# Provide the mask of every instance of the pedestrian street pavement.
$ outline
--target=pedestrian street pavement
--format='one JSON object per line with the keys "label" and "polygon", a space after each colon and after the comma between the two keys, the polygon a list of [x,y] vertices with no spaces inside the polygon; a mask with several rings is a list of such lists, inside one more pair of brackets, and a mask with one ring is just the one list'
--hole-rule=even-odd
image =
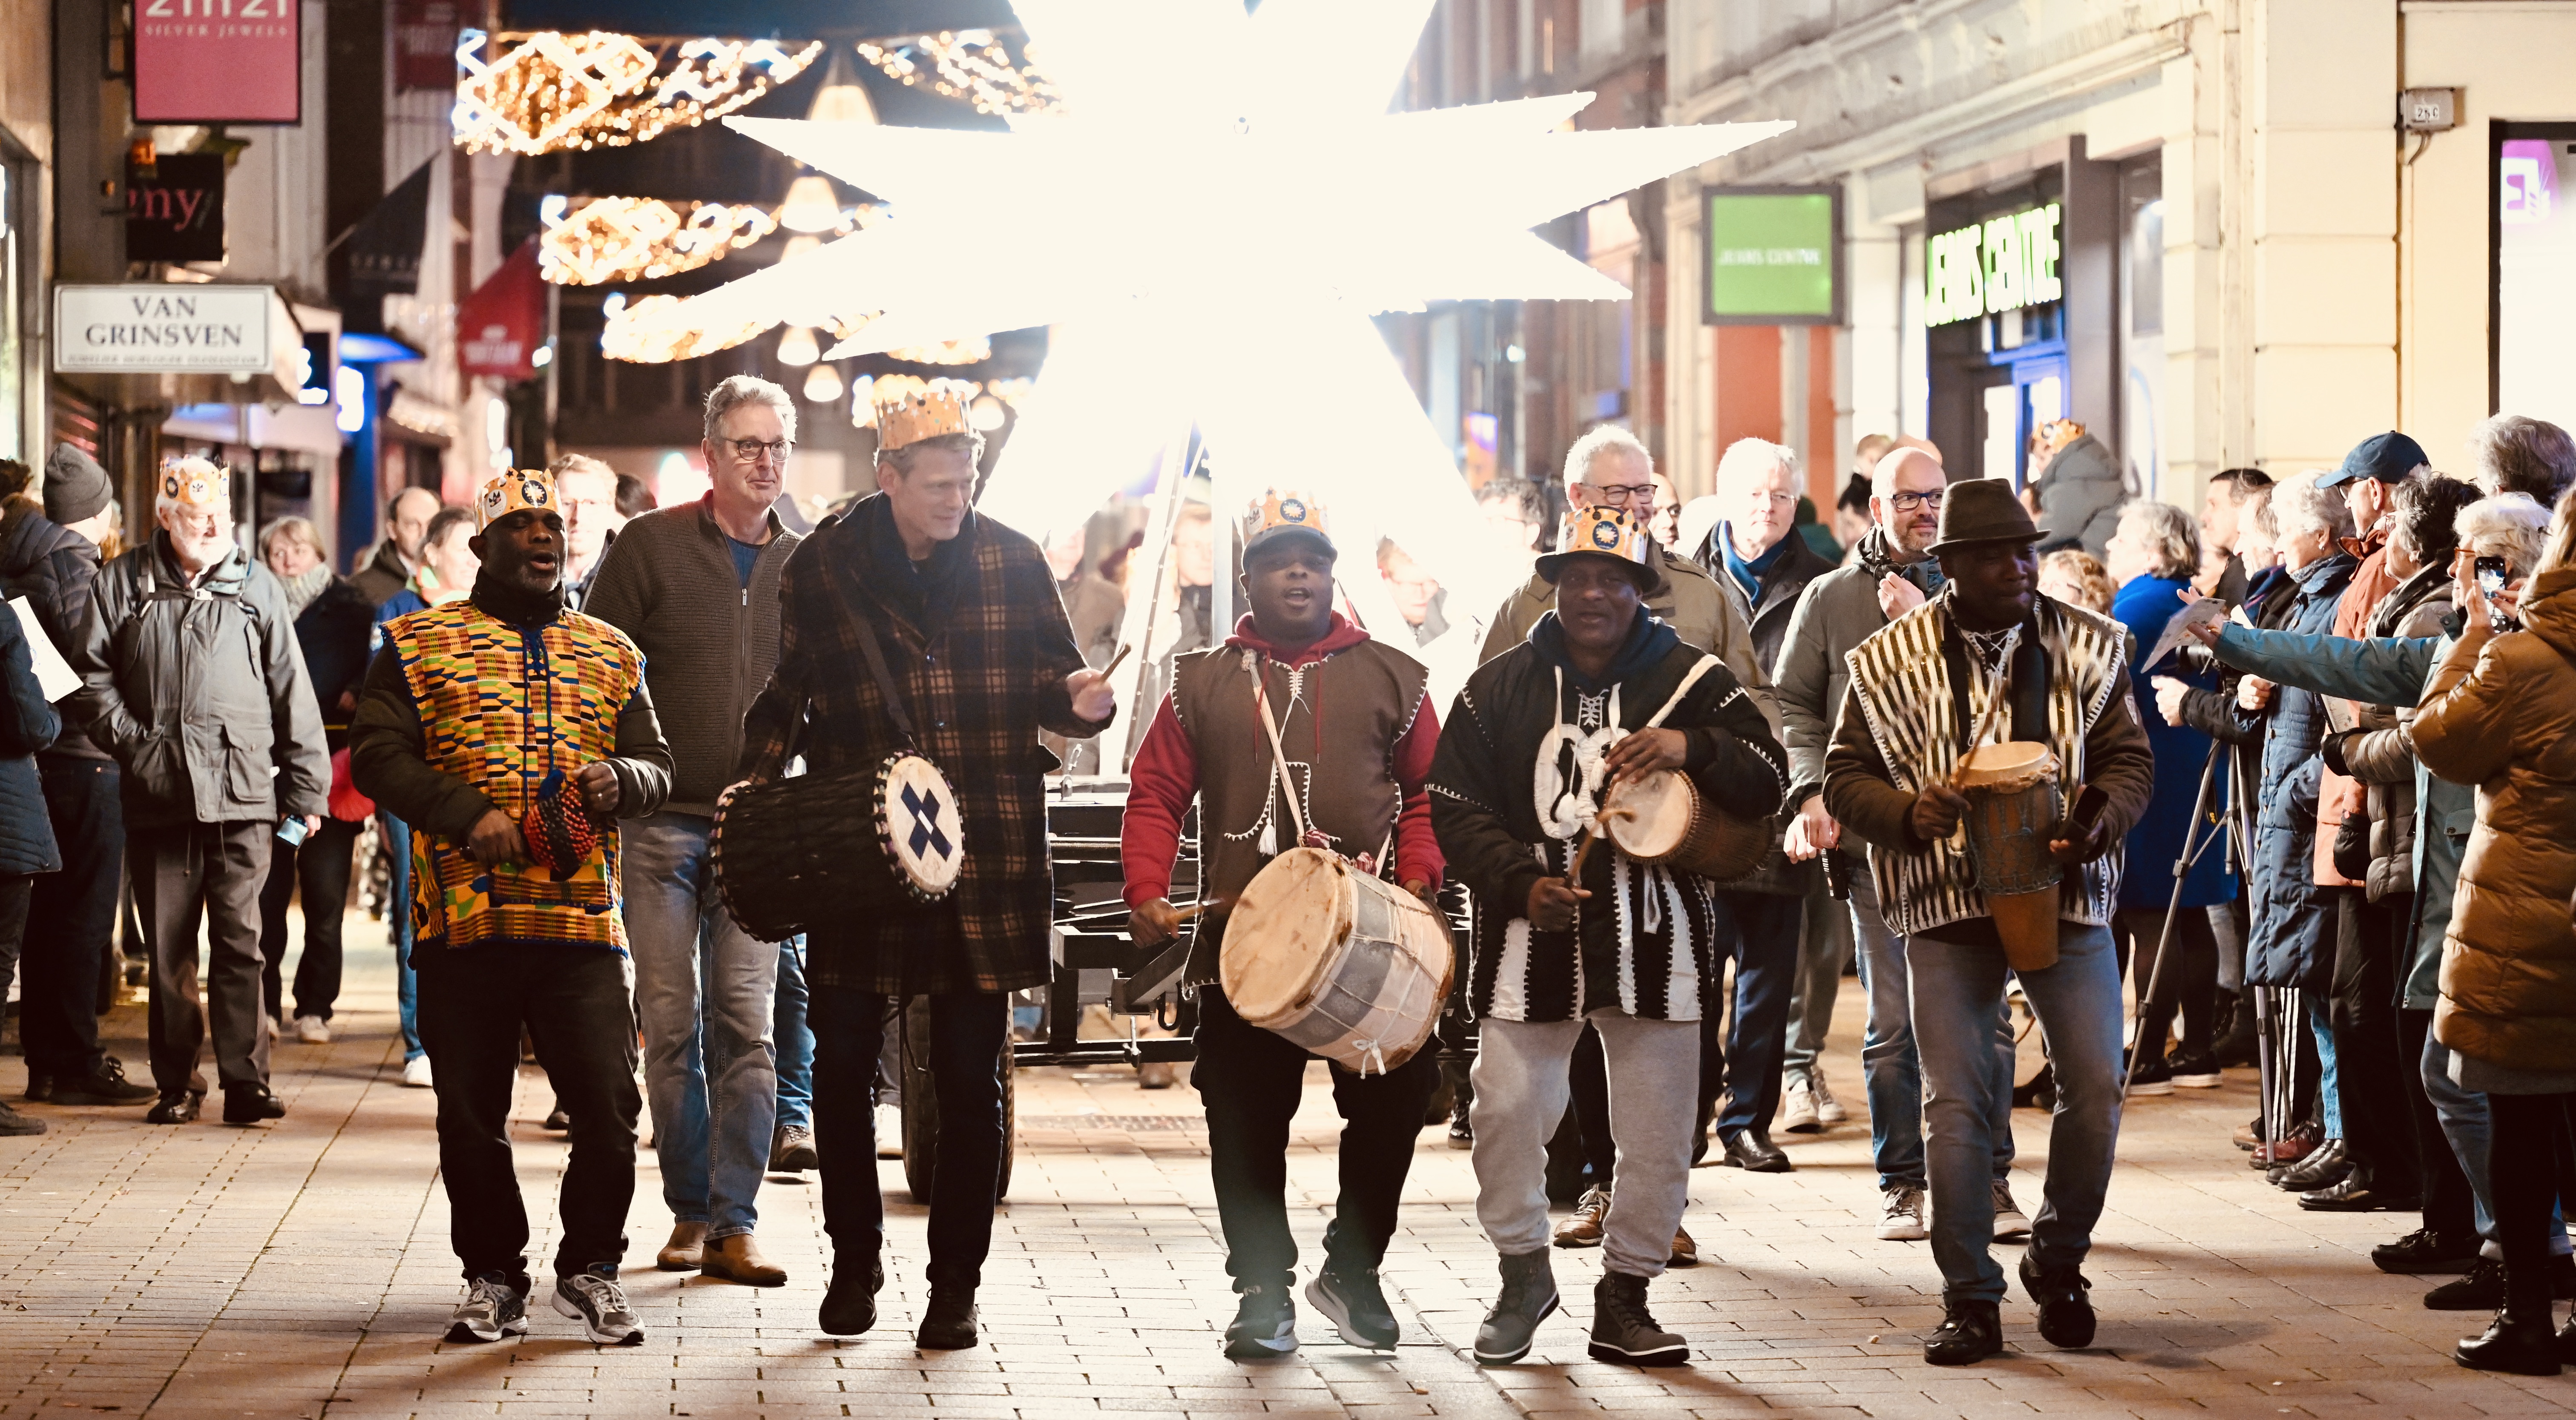
{"label": "pedestrian street pavement", "polygon": [[[1601,1412],[1718,1416],[2444,1417],[2576,1411],[2576,1379],[2511,1379],[2457,1369],[2447,1348],[2484,1319],[2421,1309],[2422,1282],[2373,1271],[2366,1249],[2413,1227],[2411,1216],[2304,1214],[2247,1168],[2227,1134],[2253,1110],[2252,1081],[2133,1102],[2090,1274],[2103,1323],[2093,1349],[2059,1353],[2037,1337],[2026,1298],[2005,1302],[2008,1355],[1963,1371],[1924,1366],[1918,1344],[1939,1319],[1937,1279],[1925,1244],[1879,1243],[1859,1068],[1860,994],[1847,988],[1834,1026],[1828,1076],[1856,1119],[1818,1139],[1779,1136],[1799,1167],[1785,1176],[1695,1170],[1687,1223],[1707,1260],[1654,1284],[1657,1315],[1694,1343],[1691,1367],[1651,1372],[1591,1362],[1583,1349],[1598,1250],[1553,1254],[1567,1304],[1520,1366],[1479,1370],[1465,1351],[1495,1284],[1494,1260],[1474,1223],[1470,1157],[1423,1133],[1384,1275],[1405,1339],[1391,1355],[1350,1349],[1301,1306],[1301,1351],[1275,1363],[1235,1364],[1217,1350],[1232,1304],[1191,1090],[1141,1091],[1128,1070],[1022,1072],[1017,1166],[980,1297],[987,1344],[959,1353],[918,1352],[924,1216],[887,1160],[891,1246],[881,1328],[860,1338],[825,1338],[813,1325],[827,1270],[816,1183],[774,1177],[760,1196],[762,1247],[791,1274],[784,1288],[754,1289],[654,1271],[650,1258],[669,1228],[650,1151],[640,1161],[626,1280],[648,1335],[641,1349],[597,1349],[543,1304],[526,1339],[483,1347],[440,1339],[459,1288],[436,1167],[432,1094],[400,1087],[390,959],[380,926],[351,916],[349,987],[329,1046],[276,1045],[274,1080],[291,1113],[270,1128],[148,1127],[137,1110],[28,1108],[54,1125],[45,1137],[0,1139],[0,1420],[79,1413],[178,1417],[537,1416],[1063,1416],[1089,1414],[1498,1417]],[[1318,1064],[1294,1129],[1289,1178],[1299,1237],[1311,1265],[1335,1183],[1332,1100]],[[524,1071],[514,1134],[544,1257],[551,1256],[553,1191],[567,1150],[538,1127],[552,1097],[535,1069]],[[2040,1115],[2020,1111],[2016,1192],[2035,1213],[2047,1146]],[[144,1074],[140,1011],[124,1005],[108,1021],[133,1072]],[[0,1058],[0,1089],[19,1094],[24,1062]]]}

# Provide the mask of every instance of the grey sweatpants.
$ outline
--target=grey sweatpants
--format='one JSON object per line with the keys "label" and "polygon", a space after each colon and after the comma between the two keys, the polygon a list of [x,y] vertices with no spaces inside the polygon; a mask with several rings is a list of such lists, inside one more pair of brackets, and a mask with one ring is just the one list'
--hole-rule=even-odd
{"label": "grey sweatpants", "polygon": [[[1699,1073],[1698,1022],[1645,1020],[1606,1007],[1588,1015],[1605,1048],[1611,1130],[1617,1149],[1614,1198],[1604,1224],[1605,1265],[1612,1271],[1653,1279],[1664,1270],[1685,1208]],[[1479,1052],[1472,1070],[1473,1163],[1479,1184],[1478,1218],[1499,1254],[1515,1256],[1536,1252],[1551,1242],[1545,1189],[1546,1143],[1568,1109],[1570,1057],[1585,1021],[1531,1023],[1489,1019],[1482,1022]]]}

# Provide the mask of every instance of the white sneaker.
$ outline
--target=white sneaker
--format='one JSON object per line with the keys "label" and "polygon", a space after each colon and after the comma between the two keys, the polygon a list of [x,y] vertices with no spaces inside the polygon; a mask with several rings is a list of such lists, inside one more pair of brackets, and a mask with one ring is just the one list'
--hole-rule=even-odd
{"label": "white sneaker", "polygon": [[1775,1124],[1776,1129],[1792,1133],[1816,1133],[1822,1130],[1816,1094],[1804,1077],[1793,1081],[1784,1091]]}
{"label": "white sneaker", "polygon": [[279,1038],[281,1031],[279,1019],[274,1015],[264,1014],[263,1018],[265,1030],[269,1041],[274,1042]]}
{"label": "white sneaker", "polygon": [[401,1082],[403,1086],[413,1088],[433,1088],[433,1079],[430,1059],[425,1054],[406,1061],[402,1069]]}
{"label": "white sneaker", "polygon": [[328,1044],[331,1038],[327,1021],[322,1017],[310,1015],[299,1015],[293,1020],[297,1038],[301,1043],[315,1045]]}
{"label": "white sneaker", "polygon": [[1921,1187],[1907,1184],[1895,1184],[1883,1189],[1883,1213],[1876,1232],[1877,1239],[1892,1241],[1921,1241],[1929,1238],[1924,1219],[1925,1192]]}
{"label": "white sneaker", "polygon": [[1821,1069],[1817,1068],[1810,1071],[1809,1079],[1820,1123],[1828,1127],[1839,1125],[1848,1120],[1848,1112],[1831,1093]]}
{"label": "white sneaker", "polygon": [[1996,1179],[1992,1186],[1992,1197],[1994,1206],[1993,1239],[1997,1241],[2021,1241],[2029,1238],[2032,1226],[2030,1220],[2017,1206],[2006,1179]]}
{"label": "white sneaker", "polygon": [[874,1107],[874,1124],[877,1157],[881,1159],[898,1159],[902,1157],[903,1145],[903,1129],[901,1112],[897,1105],[880,1104]]}

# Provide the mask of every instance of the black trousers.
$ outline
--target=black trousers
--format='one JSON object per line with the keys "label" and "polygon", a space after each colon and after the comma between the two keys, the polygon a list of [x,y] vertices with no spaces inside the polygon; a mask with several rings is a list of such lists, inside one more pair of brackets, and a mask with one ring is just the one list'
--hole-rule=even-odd
{"label": "black trousers", "polygon": [[[936,1287],[975,1288],[989,1249],[1005,1132],[1000,1074],[1009,1021],[1008,996],[1001,993],[931,994],[929,1057],[939,1122],[936,1180],[929,1221],[927,1279]],[[878,1181],[872,1099],[889,1014],[887,997],[874,992],[809,981],[808,1023],[815,1036],[812,1110],[821,1173],[825,1227],[836,1252],[835,1268],[865,1266],[883,1250],[883,1203]]]}
{"label": "black trousers", "polygon": [[[261,978],[263,965],[258,943],[257,896],[266,878],[276,823],[261,820],[134,829],[127,834],[134,894],[151,950],[148,1037],[154,1083],[163,1096],[205,1092],[207,1084],[197,1068],[210,1023],[219,1079],[226,1086],[266,1083],[270,1044],[262,1021]],[[202,920],[207,940],[206,1003],[200,1006],[198,986],[198,932]]]}
{"label": "black trousers", "polygon": [[2474,1236],[2474,1195],[2462,1166],[2441,1129],[2439,1118],[2425,1091],[2420,1066],[2435,1013],[2430,1009],[2401,1008],[2398,1014],[2404,1068],[2400,1071],[2407,1093],[2407,1107],[2411,1116],[2422,1183],[2422,1226],[2447,1239],[2464,1240]]}
{"label": "black trousers", "polygon": [[23,960],[22,1033],[29,1069],[63,1078],[85,1077],[104,1060],[97,1029],[101,985],[116,917],[125,839],[118,766],[111,761],[41,754],[38,763],[49,814],[63,862],[62,870],[36,877],[29,909],[29,948]]}
{"label": "black trousers", "polygon": [[2335,1040],[2339,1098],[2347,1152],[2372,1184],[2401,1194],[2419,1179],[2415,1125],[2410,1115],[2404,1077],[2419,1067],[2420,1056],[2405,1059],[2397,1017],[2403,939],[2412,901],[2401,896],[2369,904],[2361,888],[2338,889],[2337,944],[2329,1024]]}
{"label": "black trousers", "polygon": [[[1275,1033],[1246,1023],[1215,986],[1200,987],[1192,1084],[1200,1093],[1208,1124],[1212,1176],[1228,1252],[1227,1268],[1240,1290],[1252,1286],[1287,1288],[1297,1257],[1285,1201],[1287,1143],[1310,1053]],[[1430,1099],[1439,1081],[1438,1049],[1430,1044],[1393,1070],[1364,1077],[1336,1066],[1331,1070],[1335,1107],[1345,1122],[1338,1149],[1339,1193],[1325,1236],[1326,1264],[1357,1269],[1376,1268],[1395,1229],[1398,1204]]]}
{"label": "black trousers", "polygon": [[25,938],[33,883],[37,875],[12,874],[0,876],[0,1000],[5,1000],[21,956],[22,945]]}
{"label": "black trousers", "polygon": [[[2165,909],[2123,909],[2116,915],[2120,934],[2136,947],[2123,955],[2136,966],[2135,991],[2147,1000],[2142,1008],[2138,1039],[2147,1043],[2138,1058],[2151,1062],[2149,1052],[2160,1051],[2177,1012],[2182,1016],[2181,1053],[2186,1056],[2207,1055],[2212,1047],[2219,958],[2216,938],[2206,907],[2183,907],[2174,911],[2170,940],[2165,938]],[[2160,974],[2156,947],[2161,940],[2165,945]]]}
{"label": "black trousers", "polygon": [[2497,1235],[2507,1274],[2508,1304],[2517,1312],[2549,1318],[2552,1289],[2546,1272],[2553,1208],[2558,1204],[2567,1169],[2570,1104],[2576,1104],[2576,1095],[2516,1095],[2489,1093],[2488,1098],[2494,1132],[2489,1168]]}
{"label": "black trousers", "polygon": [[524,1028],[559,1100],[571,1115],[570,1154],[559,1193],[563,1231],[554,1263],[558,1277],[603,1265],[613,1274],[627,1247],[624,1225],[634,1189],[637,1127],[642,1108],[630,961],[607,947],[497,942],[469,948],[423,947],[415,952],[419,1034],[433,1068],[441,1174],[451,1208],[451,1242],[467,1278],[498,1270],[523,1278],[530,1227],[514,1169],[508,1126]]}
{"label": "black trousers", "polygon": [[320,828],[299,848],[279,841],[273,845],[270,872],[259,896],[264,1003],[268,1014],[284,1021],[282,963],[286,950],[288,903],[300,883],[304,901],[305,941],[294,982],[296,1015],[330,1019],[343,977],[343,923],[359,824],[325,817]]}

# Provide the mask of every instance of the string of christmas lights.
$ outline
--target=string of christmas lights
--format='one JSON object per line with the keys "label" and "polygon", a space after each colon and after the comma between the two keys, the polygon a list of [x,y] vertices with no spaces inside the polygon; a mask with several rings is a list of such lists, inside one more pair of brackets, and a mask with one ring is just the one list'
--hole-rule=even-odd
{"label": "string of christmas lights", "polygon": [[566,285],[592,285],[615,281],[661,278],[701,267],[751,245],[779,229],[776,216],[755,206],[684,202],[672,204],[653,199],[606,197],[574,200],[563,220],[544,231],[538,248],[541,271],[547,280]]}
{"label": "string of christmas lights", "polygon": [[[531,156],[566,149],[620,146],[649,140],[674,127],[689,127],[729,114],[799,74],[826,50],[823,42],[811,42],[792,52],[771,40],[645,39],[611,32],[499,34],[465,30],[456,51],[461,74],[451,121],[456,143],[470,152],[507,152]],[[481,56],[487,40],[504,49],[488,65]]]}
{"label": "string of christmas lights", "polygon": [[1040,112],[1054,107],[1061,100],[1023,44],[1023,59],[1016,63],[999,37],[991,29],[971,29],[857,44],[859,55],[891,77],[910,87],[926,88],[945,97],[965,100],[987,116]]}

